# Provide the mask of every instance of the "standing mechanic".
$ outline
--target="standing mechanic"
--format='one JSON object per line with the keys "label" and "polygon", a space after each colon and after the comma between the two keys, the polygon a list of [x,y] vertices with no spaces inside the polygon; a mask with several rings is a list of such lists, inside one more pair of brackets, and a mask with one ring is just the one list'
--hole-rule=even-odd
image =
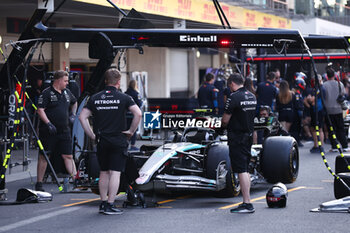
{"label": "standing mechanic", "polygon": [[208,72],[205,76],[205,81],[201,87],[199,88],[198,95],[198,100],[200,108],[207,109],[211,109],[213,114],[218,114],[218,104],[217,95],[219,90],[215,88],[214,84],[215,78],[213,74]]}
{"label": "standing mechanic", "polygon": [[[99,187],[100,197],[102,202],[99,208],[99,212],[109,215],[114,214],[120,214],[123,212],[113,206],[117,194],[120,182],[120,174],[124,171],[127,158],[126,154],[128,146],[127,140],[134,134],[141,119],[141,111],[130,96],[118,91],[120,87],[121,75],[117,69],[111,68],[105,72],[105,89],[91,97],[82,111],[79,118],[86,134],[92,139],[97,141],[97,155],[100,167]],[[126,112],[129,110],[134,116],[130,128],[126,131]],[[93,114],[93,122],[94,132],[91,128],[88,119]]]}
{"label": "standing mechanic", "polygon": [[[70,122],[74,121],[77,106],[76,99],[69,89],[65,89],[68,83],[68,72],[61,70],[59,70],[54,73],[53,84],[42,92],[38,99],[38,114],[41,120],[39,127],[39,137],[43,144],[44,148],[52,153],[56,153],[61,154],[67,171],[74,180],[76,173],[76,169],[72,154],[72,141],[69,124]],[[43,191],[42,182],[47,166],[47,162],[42,154],[39,153],[37,168],[37,182],[35,188],[38,191]],[[69,116],[69,111],[71,107],[72,116]]]}
{"label": "standing mechanic", "polygon": [[234,173],[238,173],[243,197],[243,203],[238,206],[237,208],[231,209],[231,213],[254,213],[255,211],[250,199],[250,175],[248,171],[248,166],[251,155],[251,148],[253,139],[254,123],[254,119],[257,102],[255,96],[244,88],[244,79],[240,74],[236,73],[229,76],[228,83],[229,87],[233,92],[227,100],[224,113],[222,117],[222,125],[227,127],[227,131],[229,148],[232,170]]}

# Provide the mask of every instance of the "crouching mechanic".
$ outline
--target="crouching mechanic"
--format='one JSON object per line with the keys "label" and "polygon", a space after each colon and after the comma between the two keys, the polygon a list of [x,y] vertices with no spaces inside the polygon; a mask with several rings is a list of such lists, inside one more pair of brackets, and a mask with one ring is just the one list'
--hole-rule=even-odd
{"label": "crouching mechanic", "polygon": [[256,212],[250,200],[250,175],[248,171],[248,167],[251,155],[251,148],[253,139],[254,123],[254,119],[257,101],[254,95],[243,87],[244,79],[240,74],[234,73],[228,78],[227,83],[232,92],[227,101],[225,107],[225,111],[222,118],[222,125],[227,128],[228,140],[231,163],[233,173],[238,173],[243,199],[243,203],[236,208],[230,210],[231,213],[251,213]]}
{"label": "crouching mechanic", "polygon": [[[67,171],[74,180],[76,173],[76,168],[72,153],[72,141],[69,123],[75,116],[77,106],[76,99],[72,93],[66,87],[68,84],[68,72],[61,70],[59,70],[54,73],[53,84],[42,92],[38,99],[38,114],[40,118],[39,135],[45,150],[51,151],[51,154],[61,154]],[[40,150],[37,167],[37,182],[34,188],[38,191],[44,191],[42,184],[43,179],[47,166],[47,162]],[[69,111],[70,107],[73,115],[69,116]]]}
{"label": "crouching mechanic", "polygon": [[[114,214],[120,214],[123,212],[113,206],[119,188],[120,180],[120,174],[124,171],[127,158],[128,139],[134,134],[141,119],[141,111],[130,96],[118,91],[120,84],[121,75],[118,70],[113,68],[105,71],[105,89],[91,97],[82,111],[79,118],[86,134],[92,139],[97,141],[97,155],[100,168],[99,187],[100,197],[102,201],[98,211],[107,215]],[[126,113],[129,110],[134,115],[130,128],[126,130]],[[93,132],[90,126],[88,119],[92,114],[93,118]]]}

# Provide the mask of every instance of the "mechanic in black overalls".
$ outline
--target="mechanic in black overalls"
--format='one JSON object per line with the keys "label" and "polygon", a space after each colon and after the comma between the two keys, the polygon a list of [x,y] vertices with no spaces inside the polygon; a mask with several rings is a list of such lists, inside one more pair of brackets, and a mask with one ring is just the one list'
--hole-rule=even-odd
{"label": "mechanic in black overalls", "polygon": [[235,73],[229,76],[227,85],[233,92],[227,100],[224,113],[222,117],[222,125],[227,127],[228,140],[231,163],[233,173],[238,173],[243,199],[243,203],[236,208],[230,210],[233,213],[251,213],[256,212],[250,200],[250,175],[248,170],[248,166],[250,161],[254,127],[254,119],[257,103],[255,96],[244,88],[244,80],[241,74]]}
{"label": "mechanic in black overalls", "polygon": [[[40,118],[39,131],[39,136],[45,150],[49,151],[54,154],[61,154],[68,174],[74,179],[76,173],[76,169],[72,154],[72,141],[69,123],[74,121],[77,106],[76,99],[69,89],[66,88],[68,84],[68,72],[61,70],[55,72],[53,79],[53,84],[42,92],[38,99],[38,109],[37,111]],[[47,166],[47,162],[40,152],[37,167],[37,182],[35,188],[38,191],[43,191],[42,182]],[[72,116],[69,116],[69,111],[71,107]]]}
{"label": "mechanic in black overalls", "polygon": [[[79,119],[86,134],[94,140],[97,139],[97,155],[100,168],[99,187],[100,197],[102,201],[98,211],[107,215],[114,214],[121,214],[123,211],[114,207],[114,201],[119,188],[120,180],[120,175],[125,169],[127,158],[128,139],[134,134],[141,119],[141,111],[130,96],[119,91],[121,79],[121,74],[117,69],[111,68],[105,72],[105,89],[91,97],[81,112]],[[126,111],[131,111],[134,116],[133,120],[129,129],[127,129],[126,122]],[[92,114],[94,131],[91,128],[88,119]]]}
{"label": "mechanic in black overalls", "polygon": [[218,104],[217,97],[218,89],[215,88],[214,83],[214,75],[211,73],[207,73],[205,76],[205,81],[201,87],[199,88],[198,95],[198,100],[200,108],[207,109],[211,109],[213,114],[217,114],[218,112]]}

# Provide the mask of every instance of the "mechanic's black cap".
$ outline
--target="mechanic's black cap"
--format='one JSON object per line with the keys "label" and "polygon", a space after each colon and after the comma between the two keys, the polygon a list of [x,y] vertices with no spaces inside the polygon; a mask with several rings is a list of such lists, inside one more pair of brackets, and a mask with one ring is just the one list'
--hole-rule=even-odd
{"label": "mechanic's black cap", "polygon": [[273,208],[275,207],[282,208],[286,206],[287,201],[288,191],[285,185],[284,184],[279,182],[279,183],[273,185],[268,191],[266,195],[266,201],[269,208]]}

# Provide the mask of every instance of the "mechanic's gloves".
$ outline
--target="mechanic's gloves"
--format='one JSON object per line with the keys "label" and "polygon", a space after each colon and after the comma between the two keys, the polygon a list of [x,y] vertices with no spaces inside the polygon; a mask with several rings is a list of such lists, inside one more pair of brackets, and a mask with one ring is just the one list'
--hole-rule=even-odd
{"label": "mechanic's gloves", "polygon": [[69,122],[72,126],[76,118],[76,115],[73,114],[69,116]]}
{"label": "mechanic's gloves", "polygon": [[48,122],[47,125],[49,132],[50,135],[55,135],[57,132],[57,130],[55,126],[50,122]]}

